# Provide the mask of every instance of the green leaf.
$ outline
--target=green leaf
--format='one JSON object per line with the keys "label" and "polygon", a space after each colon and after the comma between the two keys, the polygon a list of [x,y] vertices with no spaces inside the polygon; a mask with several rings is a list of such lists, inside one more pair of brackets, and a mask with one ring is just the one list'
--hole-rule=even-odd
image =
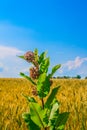
{"label": "green leaf", "polygon": [[22,114],[22,117],[26,123],[29,130],[40,130],[40,129],[31,119],[31,117],[29,113],[26,113]]}
{"label": "green leaf", "polygon": [[51,74],[49,74],[50,77],[54,76],[52,75],[62,66],[59,64],[55,66],[52,68],[52,70]]}
{"label": "green leaf", "polygon": [[28,80],[33,84],[36,85],[36,83],[28,76],[21,72],[20,71],[20,75]]}
{"label": "green leaf", "polygon": [[48,110],[49,109],[45,108],[42,110],[43,118],[43,122],[45,127],[47,127],[49,122],[49,117]]}
{"label": "green leaf", "polygon": [[38,62],[39,58],[38,54],[38,50],[37,47],[34,51],[35,59],[36,62]]}
{"label": "green leaf", "polygon": [[25,60],[24,55],[20,56],[17,56],[20,58]]}
{"label": "green leaf", "polygon": [[57,130],[64,130],[65,125],[62,125],[58,127]]}
{"label": "green leaf", "polygon": [[59,114],[57,119],[56,122],[55,128],[58,130],[64,130],[65,125],[69,116],[69,112],[63,112],[65,113],[61,113]]}
{"label": "green leaf", "polygon": [[49,65],[50,65],[49,58],[44,59],[41,63],[40,68],[40,73],[42,73],[46,72],[47,73]]}
{"label": "green leaf", "polygon": [[38,63],[41,64],[41,62],[45,59],[47,52],[46,50],[44,53],[43,51],[39,57]]}
{"label": "green leaf", "polygon": [[34,102],[30,103],[30,113],[32,121],[41,128],[44,128],[43,119],[43,112],[41,106],[37,103],[32,103]]}
{"label": "green leaf", "polygon": [[56,103],[53,104],[50,114],[49,119],[49,126],[55,127],[53,126],[55,126],[55,122],[57,118],[58,114],[59,105],[57,101]]}
{"label": "green leaf", "polygon": [[47,75],[46,77],[46,73],[42,73],[39,77],[37,83],[37,88],[38,94],[40,98],[46,97],[50,90],[50,84],[49,77]]}
{"label": "green leaf", "polygon": [[50,105],[53,101],[60,87],[60,86],[57,87],[52,89],[51,93],[47,99],[47,101],[45,103],[45,107],[49,107]]}
{"label": "green leaf", "polygon": [[33,98],[35,97],[30,97],[26,95],[22,94],[28,101],[29,102],[35,102],[37,101]]}

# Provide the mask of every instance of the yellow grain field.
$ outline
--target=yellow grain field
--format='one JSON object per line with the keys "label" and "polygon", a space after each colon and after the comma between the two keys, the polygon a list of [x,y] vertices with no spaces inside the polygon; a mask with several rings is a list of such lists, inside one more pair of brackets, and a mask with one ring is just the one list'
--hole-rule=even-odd
{"label": "yellow grain field", "polygon": [[[32,95],[31,92],[31,88],[32,86],[30,82],[24,79],[20,78],[10,79],[12,78],[1,78],[0,81],[0,130],[27,130],[26,124],[25,123],[22,118],[22,114],[23,112],[27,112],[29,107],[28,104],[28,103],[24,97],[23,98],[23,94],[28,95]],[[69,111],[70,113],[70,114],[65,130],[87,130],[87,80],[69,79],[54,79],[53,81],[52,88],[60,85],[61,87],[58,93],[57,97],[61,104],[60,107],[60,111],[64,112],[65,111]]]}

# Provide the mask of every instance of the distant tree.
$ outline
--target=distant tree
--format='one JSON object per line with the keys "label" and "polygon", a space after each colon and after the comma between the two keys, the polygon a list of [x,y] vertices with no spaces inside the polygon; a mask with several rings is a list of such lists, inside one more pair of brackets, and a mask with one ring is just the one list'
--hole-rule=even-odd
{"label": "distant tree", "polygon": [[79,75],[76,76],[77,79],[81,79],[81,76]]}
{"label": "distant tree", "polygon": [[68,79],[71,77],[69,76],[65,76],[62,78]]}
{"label": "distant tree", "polygon": [[57,76],[57,79],[68,79],[72,77],[69,76]]}
{"label": "distant tree", "polygon": [[58,76],[57,75],[57,79],[60,79],[62,77]]}
{"label": "distant tree", "polygon": [[87,76],[84,78],[87,79]]}
{"label": "distant tree", "polygon": [[56,79],[55,75],[53,78]]}

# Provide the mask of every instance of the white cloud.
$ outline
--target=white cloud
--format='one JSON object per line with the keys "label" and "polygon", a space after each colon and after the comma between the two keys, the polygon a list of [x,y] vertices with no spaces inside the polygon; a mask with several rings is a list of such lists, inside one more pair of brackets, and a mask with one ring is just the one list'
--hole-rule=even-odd
{"label": "white cloud", "polygon": [[[25,62],[21,59],[16,56],[18,55],[22,55],[24,54],[24,50],[28,48],[30,50],[31,50],[35,47],[37,46],[37,42],[33,40],[34,38],[32,37],[36,34],[37,36],[37,32],[36,32],[33,30],[29,28],[27,28],[16,26],[6,21],[5,22],[1,21],[3,22],[0,21],[0,77],[18,77],[20,72],[26,72],[26,73],[30,71],[27,69],[25,69],[29,67],[29,64]],[[23,51],[19,49],[17,48],[23,48]],[[16,47],[11,47],[14,46]]]}
{"label": "white cloud", "polygon": [[4,67],[3,66],[2,62],[1,64],[0,62],[0,68]]}
{"label": "white cloud", "polygon": [[1,76],[2,78],[3,72],[5,76],[7,71],[8,71],[8,67],[4,65],[4,63],[2,59],[0,62],[0,78]]}
{"label": "white cloud", "polygon": [[17,48],[5,46],[0,45],[0,59],[9,57],[10,56],[16,56],[18,54],[24,52],[22,51],[17,49]]}
{"label": "white cloud", "polygon": [[63,65],[69,68],[67,69],[70,70],[75,69],[81,66],[83,62],[84,63],[86,60],[87,62],[87,57],[85,58],[76,57],[75,60],[69,61]]}
{"label": "white cloud", "polygon": [[80,58],[78,55],[74,60],[70,60],[63,64],[60,70],[58,71],[61,73],[62,73],[66,70],[71,71],[71,70],[75,70],[81,67],[83,63],[87,61],[87,57],[83,58]]}
{"label": "white cloud", "polygon": [[4,71],[3,70],[3,65],[4,64],[0,63],[0,72]]}
{"label": "white cloud", "polygon": [[1,61],[0,64],[0,69],[3,71],[7,71],[8,70],[6,66],[4,66],[4,65]]}
{"label": "white cloud", "polygon": [[0,44],[0,77],[19,77],[19,75],[20,71],[25,69],[26,68],[28,64],[25,64],[25,62],[22,62],[24,61],[16,56],[16,55],[20,55],[24,54],[24,52],[14,47],[2,46]]}

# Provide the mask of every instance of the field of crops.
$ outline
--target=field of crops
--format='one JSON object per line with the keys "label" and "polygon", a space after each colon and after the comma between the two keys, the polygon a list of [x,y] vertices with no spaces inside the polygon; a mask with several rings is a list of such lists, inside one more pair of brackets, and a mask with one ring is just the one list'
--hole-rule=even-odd
{"label": "field of crops", "polygon": [[[22,113],[26,111],[27,112],[29,108],[28,105],[28,103],[24,97],[23,94],[27,95],[31,95],[31,88],[32,86],[30,82],[26,80],[21,78],[20,79],[14,78],[16,79],[7,78],[9,79],[1,78],[0,81],[0,130],[27,130],[26,124],[25,123],[22,118]],[[61,86],[57,97],[61,104],[60,109],[60,111],[69,111],[70,113],[70,114],[65,130],[87,130],[87,80],[69,79],[58,79],[60,80],[54,79],[53,82],[52,87],[55,87],[59,85]],[[37,100],[39,99],[36,96]]]}

